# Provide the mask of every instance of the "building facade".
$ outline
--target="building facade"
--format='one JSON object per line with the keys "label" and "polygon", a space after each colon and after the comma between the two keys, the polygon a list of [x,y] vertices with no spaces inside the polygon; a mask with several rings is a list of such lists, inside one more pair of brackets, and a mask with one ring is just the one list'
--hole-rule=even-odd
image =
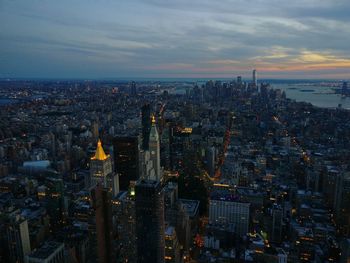
{"label": "building facade", "polygon": [[164,262],[164,250],[165,246],[164,231],[164,195],[161,184],[160,182],[152,180],[139,180],[135,187],[136,201],[135,199],[136,219],[137,252],[137,263],[147,263],[149,262],[160,263]]}
{"label": "building facade", "polygon": [[109,188],[114,197],[118,194],[119,190],[119,179],[117,175],[113,172],[112,165],[112,160],[110,156],[105,154],[102,144],[100,140],[98,140],[97,146],[95,154],[90,161],[90,169],[91,187],[93,188],[99,184],[107,188]]}

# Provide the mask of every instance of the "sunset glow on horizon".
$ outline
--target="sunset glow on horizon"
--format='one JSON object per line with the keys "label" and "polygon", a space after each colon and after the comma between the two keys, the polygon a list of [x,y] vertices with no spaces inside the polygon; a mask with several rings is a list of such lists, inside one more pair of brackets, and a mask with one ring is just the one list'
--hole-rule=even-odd
{"label": "sunset glow on horizon", "polygon": [[334,1],[328,0],[297,0],[292,2],[273,0],[224,0],[219,2],[210,0],[178,1],[145,0],[117,1],[86,1],[15,0],[0,2],[0,47],[2,51],[0,58],[0,78],[32,77],[55,78],[81,77],[85,78],[192,77],[197,78],[228,77],[238,75],[250,77],[252,68],[257,69],[261,78],[315,78],[350,79],[350,18],[347,13],[350,8],[350,2],[345,0]]}

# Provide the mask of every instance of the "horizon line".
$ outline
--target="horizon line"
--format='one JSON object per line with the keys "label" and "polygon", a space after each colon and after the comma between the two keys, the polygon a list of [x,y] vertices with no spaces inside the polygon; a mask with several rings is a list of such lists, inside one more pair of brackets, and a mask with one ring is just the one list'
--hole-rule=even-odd
{"label": "horizon line", "polygon": [[[231,78],[227,77],[211,77],[213,78],[207,77],[97,77],[93,78],[79,77],[0,77],[0,81],[26,81],[24,80],[33,81],[37,80],[50,81],[67,81],[71,80],[78,81],[118,81],[122,80],[122,81],[145,80],[149,81],[166,80],[202,80],[200,81],[209,80],[236,80],[240,75]],[[257,80],[259,82],[274,81],[349,81],[350,78],[262,78]],[[252,78],[246,78],[241,76],[243,81],[252,80]]]}

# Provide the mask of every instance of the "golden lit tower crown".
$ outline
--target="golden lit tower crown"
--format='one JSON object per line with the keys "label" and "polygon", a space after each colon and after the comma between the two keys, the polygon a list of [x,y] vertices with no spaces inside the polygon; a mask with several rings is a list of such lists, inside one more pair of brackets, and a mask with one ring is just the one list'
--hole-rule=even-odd
{"label": "golden lit tower crown", "polygon": [[106,155],[102,146],[101,140],[99,138],[97,145],[96,151],[94,156],[90,159],[95,160],[106,160],[109,156]]}
{"label": "golden lit tower crown", "polygon": [[90,164],[90,179],[91,187],[95,187],[99,184],[104,187],[109,188],[112,192],[113,196],[116,196],[119,191],[119,182],[117,174],[114,173],[112,167],[112,160],[110,156],[105,153],[100,140],[98,140],[97,146],[95,154],[91,159]]}

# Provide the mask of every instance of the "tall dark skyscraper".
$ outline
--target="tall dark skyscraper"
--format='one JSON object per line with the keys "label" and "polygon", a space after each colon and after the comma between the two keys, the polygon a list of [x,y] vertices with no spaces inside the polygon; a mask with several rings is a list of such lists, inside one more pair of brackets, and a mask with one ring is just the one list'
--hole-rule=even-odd
{"label": "tall dark skyscraper", "polygon": [[134,181],[138,180],[139,176],[139,138],[136,136],[130,136],[126,137],[115,137],[113,140],[113,147],[114,157],[115,171],[119,176],[119,188],[123,191],[128,190],[130,181]]}
{"label": "tall dark skyscraper", "polygon": [[142,108],[142,149],[144,150],[148,150],[149,148],[149,138],[151,127],[151,113],[150,104],[145,104]]}
{"label": "tall dark skyscraper", "polygon": [[147,263],[152,262],[157,263],[164,262],[165,245],[164,228],[164,192],[163,194],[161,183],[153,180],[141,180],[137,182],[135,189],[136,197],[135,205],[136,211],[136,224],[137,246],[137,256],[138,254],[137,263]]}
{"label": "tall dark skyscraper", "polygon": [[50,217],[50,222],[53,228],[55,229],[59,227],[59,226],[62,222],[64,218],[64,199],[63,195],[64,189],[64,184],[62,179],[51,177],[47,177],[46,180],[45,186],[47,187],[45,195],[45,200],[47,201],[47,205],[46,207],[48,214]]}
{"label": "tall dark skyscraper", "polygon": [[114,253],[112,244],[113,240],[112,210],[111,197],[111,193],[108,188],[104,188],[100,185],[98,185],[91,191],[93,206],[95,210],[96,220],[97,248],[98,258],[98,263],[107,263],[114,262]]}
{"label": "tall dark skyscraper", "polygon": [[257,87],[258,83],[257,82],[257,71],[254,69],[252,74],[253,78],[252,76],[254,86]]}
{"label": "tall dark skyscraper", "polygon": [[5,235],[7,235],[8,251],[10,262],[17,262],[21,263],[24,262],[24,256],[31,252],[30,240],[28,227],[28,223],[26,219],[22,218],[19,215],[11,218],[10,222],[7,226]]}

